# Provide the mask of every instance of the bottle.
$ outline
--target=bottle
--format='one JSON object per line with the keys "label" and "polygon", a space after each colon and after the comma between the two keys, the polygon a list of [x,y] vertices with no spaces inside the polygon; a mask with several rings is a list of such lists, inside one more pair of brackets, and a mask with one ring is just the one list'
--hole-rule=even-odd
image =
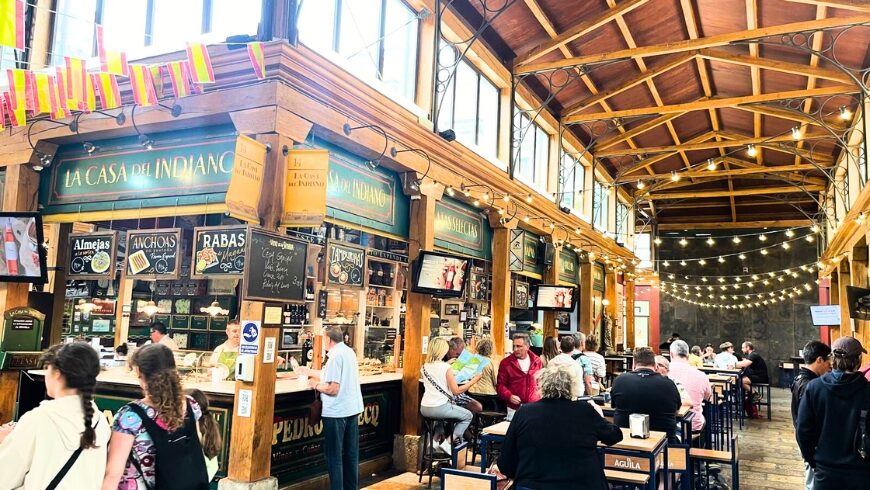
{"label": "bottle", "polygon": [[7,219],[4,234],[4,246],[8,275],[13,276],[18,275],[18,250],[14,235],[9,223]]}
{"label": "bottle", "polygon": [[306,307],[304,315],[304,324],[306,325],[310,325],[311,322],[310,317],[310,312]]}
{"label": "bottle", "polygon": [[314,298],[314,287],[313,282],[309,281],[308,280],[306,287],[306,292],[305,299],[308,300],[313,300]]}
{"label": "bottle", "polygon": [[384,281],[386,280],[384,273],[384,268],[385,268],[389,267],[386,265],[382,265],[384,266],[377,267],[376,271],[378,279],[377,278],[377,283],[381,285],[388,285],[388,283]]}
{"label": "bottle", "polygon": [[306,337],[305,341],[303,342],[301,354],[301,360],[303,366],[308,366],[313,360],[313,344],[310,337]]}
{"label": "bottle", "polygon": [[395,270],[395,266],[387,266],[387,271],[388,273],[386,279],[385,285],[392,286],[396,284],[394,284]]}

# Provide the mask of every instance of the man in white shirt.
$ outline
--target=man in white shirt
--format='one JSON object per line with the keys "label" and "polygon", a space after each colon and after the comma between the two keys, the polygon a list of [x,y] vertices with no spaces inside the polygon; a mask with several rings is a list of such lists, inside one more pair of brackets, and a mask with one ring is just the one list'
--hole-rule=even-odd
{"label": "man in white shirt", "polygon": [[720,345],[720,352],[714,359],[714,367],[717,369],[735,369],[738,360],[734,354],[734,345],[730,342],[725,342]]}
{"label": "man in white shirt", "polygon": [[583,396],[586,392],[585,388],[583,368],[580,363],[573,359],[571,355],[574,351],[575,347],[575,341],[572,336],[568,335],[562,338],[560,342],[560,347],[561,353],[557,355],[548,362],[548,367],[564,366],[568,368],[572,375],[577,381],[577,387],[576,392],[578,396]]}
{"label": "man in white shirt", "polygon": [[150,328],[150,338],[153,344],[163,344],[173,351],[178,351],[179,347],[173,339],[167,335],[167,327],[161,322],[154,322]]}

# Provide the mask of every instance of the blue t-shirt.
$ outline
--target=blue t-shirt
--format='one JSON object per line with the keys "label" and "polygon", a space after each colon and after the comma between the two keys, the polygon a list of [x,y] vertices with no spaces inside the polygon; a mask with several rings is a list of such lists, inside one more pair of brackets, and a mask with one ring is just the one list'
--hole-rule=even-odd
{"label": "blue t-shirt", "polygon": [[576,353],[571,356],[579,362],[583,370],[584,376],[594,376],[594,371],[591,360],[588,356]]}
{"label": "blue t-shirt", "polygon": [[328,383],[333,382],[339,384],[339,390],[335,397],[321,393],[322,407],[322,417],[341,418],[356,415],[362,412],[364,408],[358,376],[358,368],[356,354],[345,343],[341,342],[332,347],[328,352],[326,365],[321,382]]}

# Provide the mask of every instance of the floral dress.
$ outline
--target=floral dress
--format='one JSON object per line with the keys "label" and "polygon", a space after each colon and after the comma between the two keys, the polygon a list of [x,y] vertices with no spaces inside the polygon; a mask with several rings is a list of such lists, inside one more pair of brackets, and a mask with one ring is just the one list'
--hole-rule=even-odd
{"label": "floral dress", "polygon": [[[136,400],[122,407],[115,416],[112,428],[113,432],[117,432],[134,436],[134,442],[122,477],[118,485],[118,490],[145,490],[156,487],[156,451],[151,438],[147,432],[139,415],[130,408],[130,404],[135,403],[145,410],[146,414],[161,428],[166,430],[167,426],[163,420],[159,418],[156,410],[140,400]],[[199,421],[202,415],[201,409],[194,399],[188,396],[187,401],[191,406],[195,420]],[[143,476],[132,462],[133,457],[138,462],[142,469]]]}

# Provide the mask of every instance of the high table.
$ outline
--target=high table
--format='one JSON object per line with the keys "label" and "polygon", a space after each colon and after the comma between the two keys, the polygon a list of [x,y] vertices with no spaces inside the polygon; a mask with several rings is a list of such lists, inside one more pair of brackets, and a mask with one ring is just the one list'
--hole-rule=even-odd
{"label": "high table", "polygon": [[744,418],[743,405],[744,393],[742,381],[742,376],[744,372],[744,369],[738,368],[716,368],[708,366],[703,366],[700,370],[708,374],[708,378],[712,375],[719,376],[723,375],[727,376],[736,377],[736,383],[737,399],[735,402],[738,421],[740,429],[742,429],[744,425]]}
{"label": "high table", "polygon": [[[599,450],[604,454],[604,467],[627,471],[647,473],[650,477],[646,489],[651,490],[656,490],[657,486],[655,477],[657,471],[668,467],[667,435],[665,432],[651,431],[647,439],[631,438],[629,429],[621,428],[623,435],[623,440],[616,444],[609,446],[598,443]],[[510,425],[510,421],[504,421],[482,429],[480,438],[481,472],[485,472],[489,466],[486,459],[488,446],[493,442],[502,442]],[[665,490],[668,488],[668,478],[663,478]]]}
{"label": "high table", "polygon": [[[688,444],[690,443],[692,435],[692,421],[695,414],[692,410],[692,406],[681,406],[678,410],[675,417],[676,421],[680,423],[682,436],[681,440]],[[612,421],[615,411],[609,403],[605,403],[601,408],[604,416]]]}

